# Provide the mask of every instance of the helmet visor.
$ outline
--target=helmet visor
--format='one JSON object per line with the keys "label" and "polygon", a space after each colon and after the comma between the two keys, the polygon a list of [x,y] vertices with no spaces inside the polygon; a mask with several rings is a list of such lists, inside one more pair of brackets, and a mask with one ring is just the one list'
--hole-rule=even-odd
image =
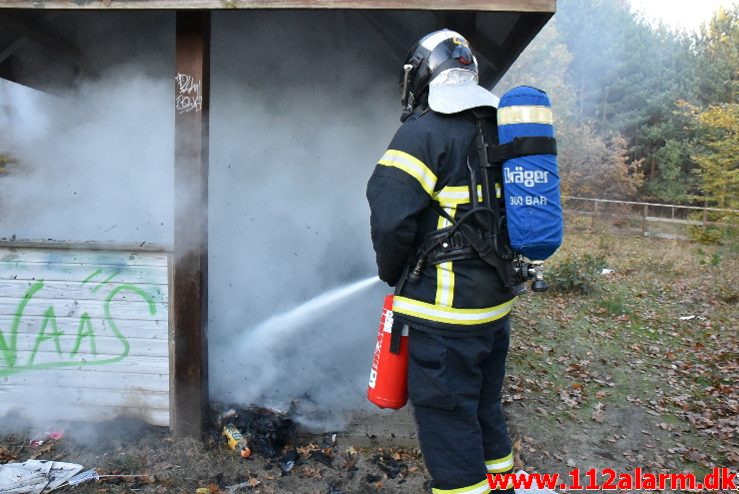
{"label": "helmet visor", "polygon": [[478,77],[476,72],[461,68],[451,68],[440,73],[429,83],[429,107],[438,113],[451,114],[478,107],[490,107],[497,108],[499,100],[493,93],[478,85]]}

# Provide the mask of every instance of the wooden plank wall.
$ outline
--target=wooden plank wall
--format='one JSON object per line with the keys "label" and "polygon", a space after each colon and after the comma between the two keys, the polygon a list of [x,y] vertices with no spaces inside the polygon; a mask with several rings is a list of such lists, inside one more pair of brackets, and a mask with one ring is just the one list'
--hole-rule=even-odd
{"label": "wooden plank wall", "polygon": [[0,417],[11,411],[32,415],[44,408],[46,419],[71,420],[104,420],[120,414],[134,415],[156,425],[170,425],[168,325],[169,303],[168,270],[169,253],[159,252],[104,251],[36,248],[10,248],[0,246]]}

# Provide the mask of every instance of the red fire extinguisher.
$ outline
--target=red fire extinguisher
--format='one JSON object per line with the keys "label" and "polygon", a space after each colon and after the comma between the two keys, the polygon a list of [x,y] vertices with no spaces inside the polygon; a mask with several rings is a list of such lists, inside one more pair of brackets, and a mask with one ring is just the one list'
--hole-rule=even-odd
{"label": "red fire extinguisher", "polygon": [[397,328],[393,333],[393,293],[385,297],[373,359],[371,367],[367,396],[371,402],[382,408],[401,409],[407,402],[408,335],[406,328]]}

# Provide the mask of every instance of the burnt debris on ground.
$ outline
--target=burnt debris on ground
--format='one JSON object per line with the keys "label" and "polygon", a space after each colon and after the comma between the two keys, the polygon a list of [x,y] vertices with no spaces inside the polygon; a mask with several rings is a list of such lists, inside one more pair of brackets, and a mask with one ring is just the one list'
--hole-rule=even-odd
{"label": "burnt debris on ground", "polygon": [[[38,428],[17,421],[10,430],[1,418],[5,430],[0,436],[0,464],[22,463],[30,459],[59,462],[72,462],[81,466],[86,478],[79,483],[65,485],[54,492],[89,494],[103,492],[111,494],[135,492],[164,494],[168,493],[341,494],[424,492],[424,483],[427,479],[418,450],[379,447],[361,448],[343,442],[337,433],[310,434],[302,431],[290,415],[261,407],[235,407],[215,405],[207,435],[202,440],[174,438],[166,428],[150,426],[134,419],[122,418],[97,424],[67,423]],[[249,457],[242,457],[237,450],[228,448],[228,440],[222,434],[225,424],[240,429],[253,452]],[[61,432],[50,434],[36,431],[47,429]]]}
{"label": "burnt debris on ground", "polygon": [[236,427],[243,435],[252,451],[268,458],[274,458],[279,454],[287,442],[292,439],[296,431],[295,422],[286,414],[266,408],[253,406],[245,408],[241,408],[230,406],[214,416],[212,435],[217,436],[222,435],[222,430],[230,424]]}

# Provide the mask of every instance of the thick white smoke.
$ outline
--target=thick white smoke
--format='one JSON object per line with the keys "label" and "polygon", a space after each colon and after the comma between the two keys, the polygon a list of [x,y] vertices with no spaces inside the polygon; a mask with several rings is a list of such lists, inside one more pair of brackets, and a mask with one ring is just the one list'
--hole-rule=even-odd
{"label": "thick white smoke", "polygon": [[6,83],[4,95],[9,99],[0,146],[9,151],[19,164],[8,177],[3,177],[0,216],[0,236],[36,240],[46,239],[84,241],[88,240],[171,244],[173,200],[173,118],[170,104],[171,82],[142,75],[130,67],[112,69],[100,81],[82,83],[74,92],[61,96],[50,96]]}
{"label": "thick white smoke", "polygon": [[0,200],[0,237],[35,240],[106,241],[171,245],[173,229],[173,198],[174,114],[172,108],[174,29],[174,14],[107,15],[88,13],[56,13],[55,24],[68,30],[67,36],[85,50],[81,63],[86,75],[78,81],[57,80],[58,89],[52,96],[4,82],[0,94],[0,151],[11,153],[19,163],[10,175],[2,178]]}
{"label": "thick white smoke", "polygon": [[[373,168],[399,124],[396,79],[400,60],[359,12],[242,11],[213,14],[211,113],[210,117],[209,348],[211,398],[244,405],[253,403],[283,408],[292,400],[321,411],[317,427],[337,427],[347,411],[362,407],[377,324],[386,287],[377,284],[299,320],[278,339],[251,334],[259,324],[325,292],[376,274],[364,188]],[[0,150],[10,151],[20,164],[10,175],[0,178],[0,237],[39,240],[105,241],[162,244],[171,248],[173,235],[174,77],[172,16],[158,16],[162,28],[141,13],[134,17],[99,17],[79,40],[93,51],[85,55],[98,75],[54,96],[40,95],[9,85],[0,86]],[[86,43],[100,29],[113,34]],[[134,24],[144,35],[133,36]]]}
{"label": "thick white smoke", "polygon": [[364,193],[367,179],[398,125],[396,77],[397,55],[392,53],[358,13],[255,13],[216,14],[214,25],[211,117],[210,248],[210,366],[212,395],[229,402],[261,403],[284,408],[294,398],[322,410],[332,427],[344,411],[363,405],[370,360],[384,289],[378,285],[326,308],[322,313],[292,321],[277,341],[265,334],[251,334],[256,326],[273,315],[291,309],[327,290],[373,275],[376,269],[369,239],[368,209]]}

